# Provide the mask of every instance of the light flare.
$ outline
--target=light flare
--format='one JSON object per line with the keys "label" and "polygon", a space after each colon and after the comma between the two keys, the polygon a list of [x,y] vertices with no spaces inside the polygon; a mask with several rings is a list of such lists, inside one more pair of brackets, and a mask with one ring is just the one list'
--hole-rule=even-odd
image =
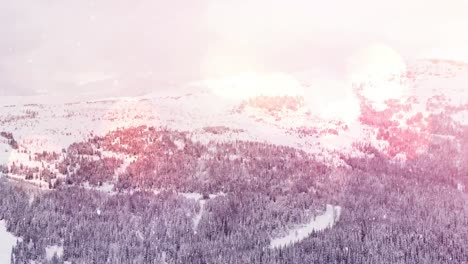
{"label": "light flare", "polygon": [[231,76],[216,80],[207,81],[206,85],[216,94],[223,97],[233,99],[241,99],[243,100],[259,96],[304,96],[304,89],[300,83],[293,77],[284,73],[277,73],[263,74],[252,72],[245,72],[240,74]]}
{"label": "light flare", "polygon": [[399,99],[404,96],[407,91],[407,86],[402,82],[400,77],[406,72],[406,64],[402,57],[393,49],[388,46],[381,44],[375,44],[358,51],[348,59],[348,79],[353,83],[363,84],[361,94],[374,103],[381,104],[390,99]]}
{"label": "light flare", "polygon": [[350,85],[345,82],[325,80],[314,80],[310,86],[306,90],[306,102],[311,112],[315,115],[326,120],[340,120],[349,123],[356,121],[360,114],[360,109],[359,102],[356,96],[354,95]]}

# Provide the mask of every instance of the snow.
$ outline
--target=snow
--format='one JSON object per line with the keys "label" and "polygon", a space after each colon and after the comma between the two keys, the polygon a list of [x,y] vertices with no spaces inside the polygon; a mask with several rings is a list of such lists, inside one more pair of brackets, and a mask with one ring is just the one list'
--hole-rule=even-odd
{"label": "snow", "polygon": [[50,245],[52,246],[48,246],[45,248],[46,254],[46,259],[49,261],[51,261],[54,256],[55,255],[60,258],[63,256],[63,246],[55,245]]}
{"label": "snow", "polygon": [[468,110],[464,110],[466,111],[461,111],[453,115],[452,117],[454,120],[454,121],[458,122],[462,125],[468,125]]}
{"label": "snow", "polygon": [[206,201],[204,200],[200,200],[199,203],[200,207],[199,211],[193,218],[193,227],[194,233],[197,233],[197,229],[204,212],[204,209]]}
{"label": "snow", "polygon": [[[179,193],[179,195],[180,195],[187,199],[191,199],[197,201],[198,201],[202,200],[203,196],[201,193],[196,193],[192,192],[194,193]],[[226,196],[226,193],[222,192],[218,192],[218,193],[208,195],[209,199],[213,199],[218,197],[221,196]]]}
{"label": "snow", "polygon": [[202,199],[203,195],[199,193],[178,193],[182,196],[187,199],[190,199],[198,201]]}
{"label": "snow", "polygon": [[286,236],[281,237],[272,239],[270,243],[270,248],[273,249],[289,246],[296,243],[301,241],[308,237],[314,232],[322,231],[328,228],[332,228],[339,219],[341,212],[341,206],[326,205],[326,211],[321,215],[318,216],[311,220],[308,224],[291,229]]}
{"label": "snow", "polygon": [[433,63],[423,60],[413,63],[412,70],[418,74],[416,79],[413,82],[413,94],[417,95],[419,99],[427,98],[434,95],[442,95],[454,104],[464,104],[468,99],[468,89],[466,89],[466,84],[468,80],[468,65],[458,65],[454,62],[447,61],[440,63]]}
{"label": "snow", "polygon": [[[207,201],[203,199],[203,195],[199,193],[179,193],[179,195],[180,195],[187,199],[197,201],[199,205],[199,211],[194,215],[192,219],[193,223],[193,230],[195,234],[197,233],[197,229],[199,224],[201,220],[205,209],[205,205]],[[213,199],[220,196],[225,196],[226,194],[222,192],[221,192],[214,194],[210,194],[208,195],[209,199]]]}
{"label": "snow", "polygon": [[161,263],[163,264],[167,264],[167,260],[166,262],[167,256],[167,254],[164,250],[161,255]]}
{"label": "snow", "polygon": [[185,143],[181,140],[175,140],[174,143],[177,147],[179,150],[183,150],[185,147]]}
{"label": "snow", "polygon": [[8,145],[0,143],[0,164],[6,164],[8,161],[10,155],[11,149]]}
{"label": "snow", "polygon": [[[346,122],[348,129],[342,128],[334,122],[341,118],[334,116],[324,118],[316,114],[314,100],[304,100],[304,106],[295,111],[282,111],[276,116],[263,109],[248,106],[242,111],[237,111],[243,100],[223,97],[204,87],[188,87],[185,92],[175,91],[168,94],[161,92],[130,98],[109,98],[92,101],[55,99],[47,97],[18,97],[0,98],[0,122],[3,121],[1,131],[12,132],[20,146],[19,150],[14,150],[0,137],[0,164],[22,163],[27,166],[35,167],[41,164],[29,160],[29,154],[22,153],[29,150],[32,156],[45,150],[59,152],[74,142],[86,140],[92,135],[101,136],[112,130],[143,125],[161,127],[190,132],[190,139],[205,144],[212,142],[231,142],[237,140],[261,142],[297,148],[314,155],[320,160],[336,166],[344,166],[335,151],[353,156],[360,155],[353,146],[354,142],[368,141],[379,149],[385,149],[388,142],[376,140],[377,129],[362,124],[354,119]],[[435,95],[444,95],[450,104],[458,106],[468,103],[468,90],[464,85],[468,80],[468,68],[449,62],[418,61],[408,65],[408,69],[417,74],[414,78],[401,78],[409,90],[409,95],[416,96],[418,103],[414,103],[411,110],[402,114],[401,121],[419,112],[425,113],[427,100]],[[102,156],[121,158],[124,162],[116,172],[116,176],[125,170],[136,157],[122,155],[118,153],[104,152]],[[462,124],[468,124],[468,110],[453,113],[454,120]],[[206,132],[202,128],[220,126],[231,129],[224,133],[215,134]],[[322,132],[304,135],[296,131],[300,128],[318,129]],[[186,143],[176,139],[175,143],[179,149],[183,149]],[[55,172],[55,164],[45,164]],[[334,111],[341,107],[348,112],[349,107],[335,106]],[[336,94],[330,94],[325,97],[331,99]],[[33,117],[27,115],[32,112],[38,113]],[[326,132],[330,129],[336,130],[336,133]],[[312,79],[304,83],[314,83]],[[401,126],[405,126],[405,122],[399,122]]]}
{"label": "snow", "polygon": [[26,182],[26,183],[34,185],[40,188],[41,189],[45,190],[49,189],[48,187],[48,183],[44,181],[38,180],[40,179],[25,180],[23,175],[19,175],[10,173],[6,176],[10,179],[15,180],[21,182]]}
{"label": "snow", "polygon": [[[273,120],[269,114],[258,111],[244,113],[232,112],[242,101],[220,97],[213,93],[200,91],[176,97],[162,97],[154,94],[143,97],[127,98],[117,98],[92,102],[82,102],[70,104],[55,104],[49,103],[37,105],[17,105],[10,107],[1,107],[0,120],[8,120],[15,116],[20,119],[5,123],[1,130],[13,133],[20,146],[31,152],[32,156],[45,150],[60,153],[63,148],[67,148],[72,143],[85,140],[92,135],[101,136],[112,130],[123,127],[130,127],[142,125],[153,126],[166,126],[172,129],[187,131],[191,131],[191,139],[206,144],[211,141],[220,142],[243,140],[262,142],[299,148],[318,155],[327,156],[328,140],[324,140],[322,145],[319,144],[322,139],[313,137],[301,137],[290,131],[300,126],[311,124],[318,126],[329,127],[327,122],[318,122],[318,119],[305,117],[305,111],[287,113],[282,120]],[[0,164],[22,163],[34,167],[40,164],[29,160],[29,155],[16,150],[11,150],[9,146],[0,142]],[[203,128],[212,126],[224,126],[233,130],[222,134],[213,134],[205,132]],[[102,153],[107,157],[113,156],[123,159],[124,163],[117,173],[124,170],[135,157],[125,156],[115,153]],[[21,118],[26,110],[37,112],[37,116],[33,118]],[[174,142],[179,149],[183,149],[185,144],[181,141]],[[10,105],[15,101],[7,101]],[[25,101],[18,98],[18,102]]]}
{"label": "snow", "polygon": [[117,177],[120,174],[126,171],[127,167],[133,162],[137,161],[137,157],[133,155],[129,155],[121,153],[117,153],[109,151],[101,151],[102,158],[103,157],[110,158],[114,158],[122,160],[122,165],[115,170],[114,180],[118,180]]}
{"label": "snow", "polygon": [[0,263],[10,263],[11,257],[12,248],[16,245],[18,238],[13,235],[7,231],[6,227],[6,223],[5,220],[1,220],[0,223],[0,242],[1,240],[0,247]]}
{"label": "snow", "polygon": [[192,219],[193,223],[193,230],[195,234],[197,233],[197,229],[203,215],[204,211],[204,207],[206,203],[206,200],[203,200],[203,195],[199,193],[180,193],[178,194],[182,196],[185,198],[190,200],[194,200],[198,203],[200,208],[198,212],[194,215]]}
{"label": "snow", "polygon": [[86,182],[82,185],[84,189],[99,191],[110,195],[114,195],[118,193],[115,191],[114,190],[114,184],[107,182],[102,183],[102,185],[100,186],[92,186],[87,182]]}

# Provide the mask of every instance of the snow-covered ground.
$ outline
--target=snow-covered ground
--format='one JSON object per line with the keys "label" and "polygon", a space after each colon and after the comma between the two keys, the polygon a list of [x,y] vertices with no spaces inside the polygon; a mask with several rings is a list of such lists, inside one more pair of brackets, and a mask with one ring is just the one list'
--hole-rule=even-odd
{"label": "snow-covered ground", "polygon": [[206,200],[200,200],[199,203],[200,208],[198,213],[193,217],[193,227],[194,233],[197,233],[198,226],[202,218],[205,208],[205,206]]}
{"label": "snow-covered ground", "polygon": [[[385,148],[387,142],[376,139],[376,128],[364,125],[357,120],[345,120],[344,126],[338,125],[335,119],[327,120],[315,115],[307,101],[296,111],[286,111],[272,114],[267,110],[250,106],[241,111],[236,110],[243,103],[242,99],[222,97],[203,87],[178,94],[155,93],[131,98],[110,98],[93,101],[48,100],[43,97],[13,97],[0,99],[0,131],[12,132],[19,145],[19,149],[12,149],[4,139],[0,138],[0,164],[22,164],[26,166],[34,167],[41,164],[28,158],[43,151],[53,151],[60,153],[72,143],[85,140],[93,135],[103,135],[112,130],[143,125],[189,131],[191,139],[205,144],[211,141],[221,142],[239,140],[248,140],[298,148],[315,155],[318,159],[333,165],[343,165],[341,159],[334,153],[335,149],[344,154],[361,155],[353,146],[354,142],[368,141],[381,150]],[[450,62],[419,61],[409,65],[409,77],[405,77],[401,80],[408,89],[408,96],[415,96],[417,100],[412,105],[412,109],[399,114],[400,118],[394,117],[393,121],[398,121],[402,127],[406,126],[406,119],[420,112],[427,118],[426,103],[433,95],[444,95],[448,103],[458,106],[468,104],[468,89],[466,89],[468,66]],[[468,109],[452,114],[455,121],[464,124],[468,123]],[[216,126],[229,128],[224,133],[209,133],[203,128]],[[134,157],[119,155],[125,161],[117,174],[125,169]],[[303,134],[297,130],[302,128],[319,131]],[[44,164],[56,173],[54,164]],[[109,157],[116,156],[116,153],[104,153]],[[176,142],[179,148],[183,148],[183,142]]]}
{"label": "snow-covered ground", "polygon": [[[328,127],[327,122],[319,123],[318,119],[304,120],[303,115],[272,122],[265,122],[269,117],[258,112],[258,120],[250,117],[248,113],[232,113],[233,109],[241,102],[219,98],[214,94],[206,92],[176,98],[170,97],[156,97],[136,100],[118,99],[111,101],[100,101],[92,103],[80,103],[68,105],[49,105],[31,106],[17,105],[10,107],[3,107],[0,112],[0,120],[11,120],[2,125],[2,130],[13,133],[20,146],[20,150],[12,150],[3,144],[0,149],[3,153],[0,162],[29,164],[29,155],[19,152],[25,148],[33,153],[39,153],[43,151],[54,151],[58,153],[74,142],[82,141],[93,135],[102,135],[117,128],[143,125],[152,126],[166,126],[173,129],[191,131],[192,140],[206,143],[212,140],[217,141],[249,140],[299,148],[320,155],[326,155],[323,149],[335,148],[335,142],[349,142],[341,140],[341,136],[348,137],[356,134],[344,135],[348,132],[338,135],[329,135],[325,140],[315,137],[302,137],[290,130],[300,125],[310,125]],[[231,132],[216,134],[204,132],[203,127],[222,126],[235,130],[240,130],[243,132]],[[37,116],[33,118],[25,115],[26,110],[37,112]],[[299,123],[290,120],[303,120]]]}
{"label": "snow-covered ground", "polygon": [[193,225],[193,230],[195,234],[197,233],[197,229],[199,224],[201,220],[205,209],[205,205],[207,201],[208,200],[213,199],[220,196],[225,196],[226,194],[224,193],[210,194],[208,199],[203,199],[203,195],[199,193],[179,193],[179,196],[180,195],[187,199],[193,200],[197,202],[199,206],[199,209],[197,213],[192,217]]}
{"label": "snow-covered ground", "polygon": [[339,219],[341,212],[341,206],[326,205],[326,211],[321,215],[317,216],[313,219],[307,224],[302,226],[299,226],[288,231],[287,235],[280,237],[272,239],[270,243],[270,248],[274,249],[292,245],[303,240],[309,236],[314,232],[322,231],[328,228],[332,228]]}
{"label": "snow-covered ground", "polygon": [[[8,142],[8,139],[5,138],[0,136],[0,165],[8,163],[8,161],[11,155],[12,149]],[[0,131],[1,133],[1,128]],[[1,173],[0,175],[1,177]]]}
{"label": "snow-covered ground", "polygon": [[[250,140],[300,148],[324,156],[322,149],[328,148],[328,143],[335,140],[333,135],[320,145],[320,140],[315,137],[301,137],[290,131],[298,126],[309,125],[327,127],[328,121],[320,122],[317,118],[306,118],[302,112],[286,116],[282,120],[267,121],[272,117],[259,111],[254,119],[250,113],[236,112],[232,111],[240,105],[241,101],[220,97],[209,91],[198,91],[191,94],[176,97],[160,96],[154,94],[137,98],[118,98],[110,100],[101,100],[94,102],[81,102],[69,104],[18,104],[0,105],[0,121],[5,121],[2,125],[2,131],[12,132],[21,147],[17,150],[11,150],[2,145],[0,149],[3,152],[1,162],[30,164],[29,155],[20,152],[25,148],[32,153],[39,153],[45,150],[58,152],[75,142],[84,140],[93,135],[103,135],[112,130],[119,128],[132,127],[141,125],[154,126],[164,126],[172,129],[191,131],[192,139],[206,144],[209,140],[219,141]],[[215,134],[204,132],[204,127],[221,126],[240,131]]]}
{"label": "snow-covered ground", "polygon": [[6,223],[3,219],[0,222],[0,263],[10,263],[11,257],[12,248],[16,245],[18,238],[13,235],[6,230]]}
{"label": "snow-covered ground", "polygon": [[58,245],[50,245],[52,246],[48,246],[45,248],[46,254],[46,259],[49,261],[51,261],[55,255],[59,258],[63,256],[63,247]]}
{"label": "snow-covered ground", "polygon": [[90,190],[94,190],[102,192],[110,195],[114,195],[118,193],[114,190],[114,184],[112,183],[106,182],[104,183],[100,186],[94,187],[96,186],[92,186],[87,182],[86,181],[83,185],[84,188]]}

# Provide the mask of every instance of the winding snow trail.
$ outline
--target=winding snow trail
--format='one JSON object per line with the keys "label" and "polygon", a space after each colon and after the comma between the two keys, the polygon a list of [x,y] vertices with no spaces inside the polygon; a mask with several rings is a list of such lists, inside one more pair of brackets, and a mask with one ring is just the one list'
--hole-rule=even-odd
{"label": "winding snow trail", "polygon": [[198,212],[194,215],[192,219],[193,223],[193,230],[195,234],[197,233],[197,229],[205,210],[205,205],[208,200],[213,199],[219,196],[225,196],[226,194],[224,193],[210,194],[208,198],[209,199],[203,199],[203,195],[199,193],[180,193],[180,195],[187,199],[190,199],[195,201],[199,204],[200,208]]}
{"label": "winding snow trail", "polygon": [[193,221],[193,229],[195,234],[197,233],[197,229],[202,217],[204,212],[204,208],[206,201],[204,200],[200,200],[199,202],[200,208],[198,213],[194,216]]}
{"label": "winding snow trail", "polygon": [[279,248],[292,245],[303,240],[309,236],[315,231],[322,231],[333,226],[339,219],[341,212],[341,207],[327,204],[325,213],[316,217],[307,224],[294,229],[290,230],[286,236],[278,238],[272,239],[270,243],[270,248],[272,249]]}

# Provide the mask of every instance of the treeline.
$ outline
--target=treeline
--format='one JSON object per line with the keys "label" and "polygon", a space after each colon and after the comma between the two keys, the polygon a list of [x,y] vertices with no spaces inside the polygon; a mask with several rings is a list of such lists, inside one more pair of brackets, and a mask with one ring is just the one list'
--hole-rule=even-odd
{"label": "treeline", "polygon": [[[212,142],[208,144],[202,144],[191,140],[187,133],[163,129],[157,130],[151,127],[142,126],[135,128],[114,131],[103,137],[95,137],[85,142],[74,143],[65,151],[64,158],[55,166],[65,178],[58,181],[59,184],[76,185],[86,182],[93,186],[98,186],[106,182],[110,182],[114,184],[117,191],[166,189],[170,188],[190,192],[216,193],[224,191],[245,190],[260,191],[266,193],[274,193],[283,192],[291,188],[300,192],[304,191],[304,186],[297,182],[309,181],[312,185],[312,178],[327,173],[330,169],[323,164],[314,160],[311,155],[293,148],[262,143],[239,141],[224,143]],[[123,167],[125,157],[135,158]],[[288,186],[284,186],[284,178],[293,179]]]}
{"label": "treeline", "polygon": [[3,116],[3,118],[0,118],[0,124],[2,125],[6,125],[6,124],[20,121],[37,118],[38,114],[38,112],[30,109],[26,109],[28,110],[24,110],[21,114],[17,115],[8,114]]}
{"label": "treeline", "polygon": [[[234,141],[222,143],[212,142],[205,144],[192,141],[186,133],[168,130],[157,130],[150,127],[143,126],[135,128],[115,131],[103,137],[96,137],[86,142],[73,144],[67,151],[66,158],[58,166],[66,177],[67,184],[89,182],[92,186],[111,180],[115,174],[115,190],[124,191],[134,189],[143,189],[147,190],[173,188],[183,191],[191,191],[213,193],[224,191],[247,190],[277,193],[287,191],[302,192],[313,184],[313,180],[330,172],[331,168],[317,161],[312,155],[294,148],[263,143],[243,141]],[[397,161],[392,159],[391,151],[381,152],[368,143],[359,143],[354,146],[356,150],[367,155],[349,156],[338,153],[348,166],[370,172],[389,174],[396,174],[409,178],[415,178],[420,181],[434,181],[454,186],[458,184],[468,185],[468,157],[468,138],[464,137],[432,136],[424,145],[424,152],[412,151],[405,161]],[[106,151],[122,156],[131,156],[135,158],[116,175],[123,162],[121,158],[102,156]],[[411,141],[411,137],[406,139],[402,137],[401,142]],[[285,178],[290,179],[287,186],[283,182]],[[398,148],[403,151],[410,146]],[[389,147],[397,148],[395,144]]]}
{"label": "treeline", "polygon": [[300,108],[304,106],[304,96],[257,96],[243,101],[240,105],[236,111],[240,112],[244,111],[247,107],[251,107],[255,108],[262,109],[272,114],[280,112],[287,110],[292,111],[296,111],[300,109]]}
{"label": "treeline", "polygon": [[19,146],[12,133],[11,132],[7,132],[3,131],[1,133],[0,131],[0,136],[6,139],[8,144],[13,149],[18,149]]}

